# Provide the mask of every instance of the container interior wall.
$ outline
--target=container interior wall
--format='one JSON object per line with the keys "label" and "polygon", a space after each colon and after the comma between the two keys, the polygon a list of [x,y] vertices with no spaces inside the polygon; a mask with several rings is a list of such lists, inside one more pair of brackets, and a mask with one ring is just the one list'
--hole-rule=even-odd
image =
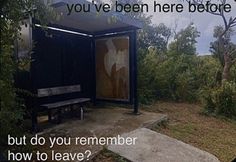
{"label": "container interior wall", "polygon": [[93,92],[92,88],[93,74],[93,67],[92,39],[89,37],[58,31],[53,30],[49,30],[45,31],[38,27],[36,27],[33,31],[34,50],[32,56],[33,60],[31,64],[31,83],[34,90],[41,88],[45,88],[52,87],[74,85],[80,84],[82,89],[81,93],[77,94],[68,94],[60,97],[56,97],[59,101],[61,97],[68,98],[76,96],[91,97]]}

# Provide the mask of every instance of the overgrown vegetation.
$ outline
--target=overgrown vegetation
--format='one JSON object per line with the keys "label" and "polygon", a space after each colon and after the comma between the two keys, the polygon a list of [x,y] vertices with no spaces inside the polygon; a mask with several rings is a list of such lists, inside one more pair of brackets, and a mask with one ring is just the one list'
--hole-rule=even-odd
{"label": "overgrown vegetation", "polygon": [[147,50],[139,50],[139,55],[143,57],[139,57],[139,86],[140,102],[144,104],[148,104],[158,99],[163,99],[167,100],[191,102],[203,102],[208,113],[212,113],[226,116],[231,118],[235,117],[236,104],[235,91],[235,66],[232,67],[230,73],[230,80],[226,81],[227,80],[222,81],[222,77],[223,67],[218,58],[213,55],[205,56],[198,56],[196,52],[195,45],[198,34],[197,30],[191,23],[188,27],[178,33],[173,42],[170,43],[166,52],[160,52],[155,48],[150,48]]}
{"label": "overgrown vegetation", "polygon": [[0,151],[1,153],[5,151],[7,147],[7,135],[10,134],[17,137],[25,133],[22,126],[22,122],[25,111],[24,109],[25,107],[24,102],[17,92],[19,90],[15,87],[15,83],[14,76],[15,78],[15,73],[18,69],[20,63],[16,59],[16,50],[15,46],[16,40],[19,40],[21,25],[26,25],[23,20],[30,17],[34,17],[41,21],[44,25],[46,23],[48,18],[54,17],[56,16],[53,12],[47,5],[43,4],[41,0],[27,0],[29,1],[21,0],[16,1],[8,0],[0,0],[0,26],[1,24],[0,32],[0,36],[1,40],[0,45],[1,45],[0,52],[0,120],[1,118],[0,125],[1,129],[0,134]]}
{"label": "overgrown vegetation", "polygon": [[[199,56],[196,50],[197,39],[200,35],[200,33],[192,22],[185,28],[177,32],[170,29],[161,23],[162,28],[156,27],[145,22],[148,27],[144,28],[139,34],[139,38],[145,36],[145,39],[139,40],[139,63],[139,99],[142,104],[149,104],[155,100],[162,99],[175,101],[196,102],[202,102],[207,112],[217,115],[221,115],[232,118],[235,118],[236,105],[235,91],[236,75],[235,71],[236,65],[236,44],[230,38],[235,34],[234,29],[236,19],[232,17],[227,20],[225,14],[223,13],[216,14],[224,19],[224,24],[215,27],[213,35],[215,39],[212,43],[209,42],[211,55],[205,56]],[[141,41],[144,40],[154,40],[152,39],[158,40],[159,45],[157,45],[151,41]],[[171,36],[173,40],[169,42]],[[222,1],[222,3],[226,3],[226,1]]]}
{"label": "overgrown vegetation", "polygon": [[143,103],[148,103],[153,100],[158,99],[165,99],[177,101],[181,101],[196,102],[200,101],[203,90],[209,87],[214,87],[220,82],[220,78],[217,78],[218,73],[220,73],[222,69],[220,65],[218,60],[213,58],[212,56],[197,56],[195,47],[196,39],[199,35],[199,33],[193,24],[191,24],[182,30],[174,37],[174,41],[169,44],[169,49],[165,52],[161,52],[154,48],[150,48],[146,51],[140,50],[140,55],[142,56],[139,61],[139,87],[142,92],[140,95],[140,101]]}
{"label": "overgrown vegetation", "polygon": [[236,120],[236,84],[233,82],[223,82],[221,86],[213,89],[210,89],[207,93],[205,97],[205,108],[208,113],[216,114],[218,115],[222,115],[231,118],[235,118]]}

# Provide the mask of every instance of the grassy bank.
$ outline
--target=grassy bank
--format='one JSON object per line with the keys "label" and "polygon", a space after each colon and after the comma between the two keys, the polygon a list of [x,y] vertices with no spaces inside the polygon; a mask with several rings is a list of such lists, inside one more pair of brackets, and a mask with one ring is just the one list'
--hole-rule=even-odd
{"label": "grassy bank", "polygon": [[153,105],[144,109],[153,112],[163,113],[167,114],[169,118],[169,122],[166,126],[154,127],[154,130],[192,145],[208,152],[218,157],[220,161],[227,162],[232,161],[236,156],[236,121],[233,121],[225,119],[206,116],[206,115],[202,114],[202,107],[197,105],[181,103],[160,102]]}

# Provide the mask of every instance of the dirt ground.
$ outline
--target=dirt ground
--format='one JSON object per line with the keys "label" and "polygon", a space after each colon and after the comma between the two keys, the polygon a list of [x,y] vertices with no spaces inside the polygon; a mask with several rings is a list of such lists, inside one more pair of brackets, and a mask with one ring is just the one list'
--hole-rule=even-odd
{"label": "dirt ground", "polygon": [[106,149],[103,150],[99,153],[101,154],[99,154],[90,161],[91,162],[130,162],[130,161],[110,151]]}
{"label": "dirt ground", "polygon": [[225,162],[230,162],[236,158],[236,121],[231,121],[226,119],[207,116],[202,113],[202,107],[197,105],[191,104],[181,103],[159,102],[152,106],[146,108],[144,109],[153,112],[164,113],[168,115],[169,121],[166,126],[159,127],[157,126],[153,128],[154,130],[192,145],[208,152],[218,157],[220,161]]}

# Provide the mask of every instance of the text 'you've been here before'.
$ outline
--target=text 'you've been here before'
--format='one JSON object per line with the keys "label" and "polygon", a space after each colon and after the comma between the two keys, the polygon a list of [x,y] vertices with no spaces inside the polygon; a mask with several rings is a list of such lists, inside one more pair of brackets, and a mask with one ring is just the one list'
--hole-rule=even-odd
{"label": "text 'you've been here before'", "polygon": [[99,4],[97,3],[93,0],[92,3],[78,3],[68,4],[66,6],[68,11],[67,15],[71,15],[72,13],[87,12],[95,11],[96,12],[112,12],[110,11],[117,12],[124,12],[128,13],[135,12],[162,12],[166,13],[171,12],[175,12],[180,13],[186,10],[187,11],[191,13],[196,12],[203,13],[205,12],[218,13],[222,11],[227,12],[225,13],[231,12],[232,9],[231,4],[226,3],[226,4],[211,3],[210,1],[206,1],[205,3],[199,4],[193,4],[189,1],[186,6],[184,3],[167,3],[163,4],[156,2],[158,1],[152,1],[154,2],[149,4],[145,3],[141,4],[133,3],[120,3],[119,1],[115,1],[114,5],[112,5],[108,3]]}

